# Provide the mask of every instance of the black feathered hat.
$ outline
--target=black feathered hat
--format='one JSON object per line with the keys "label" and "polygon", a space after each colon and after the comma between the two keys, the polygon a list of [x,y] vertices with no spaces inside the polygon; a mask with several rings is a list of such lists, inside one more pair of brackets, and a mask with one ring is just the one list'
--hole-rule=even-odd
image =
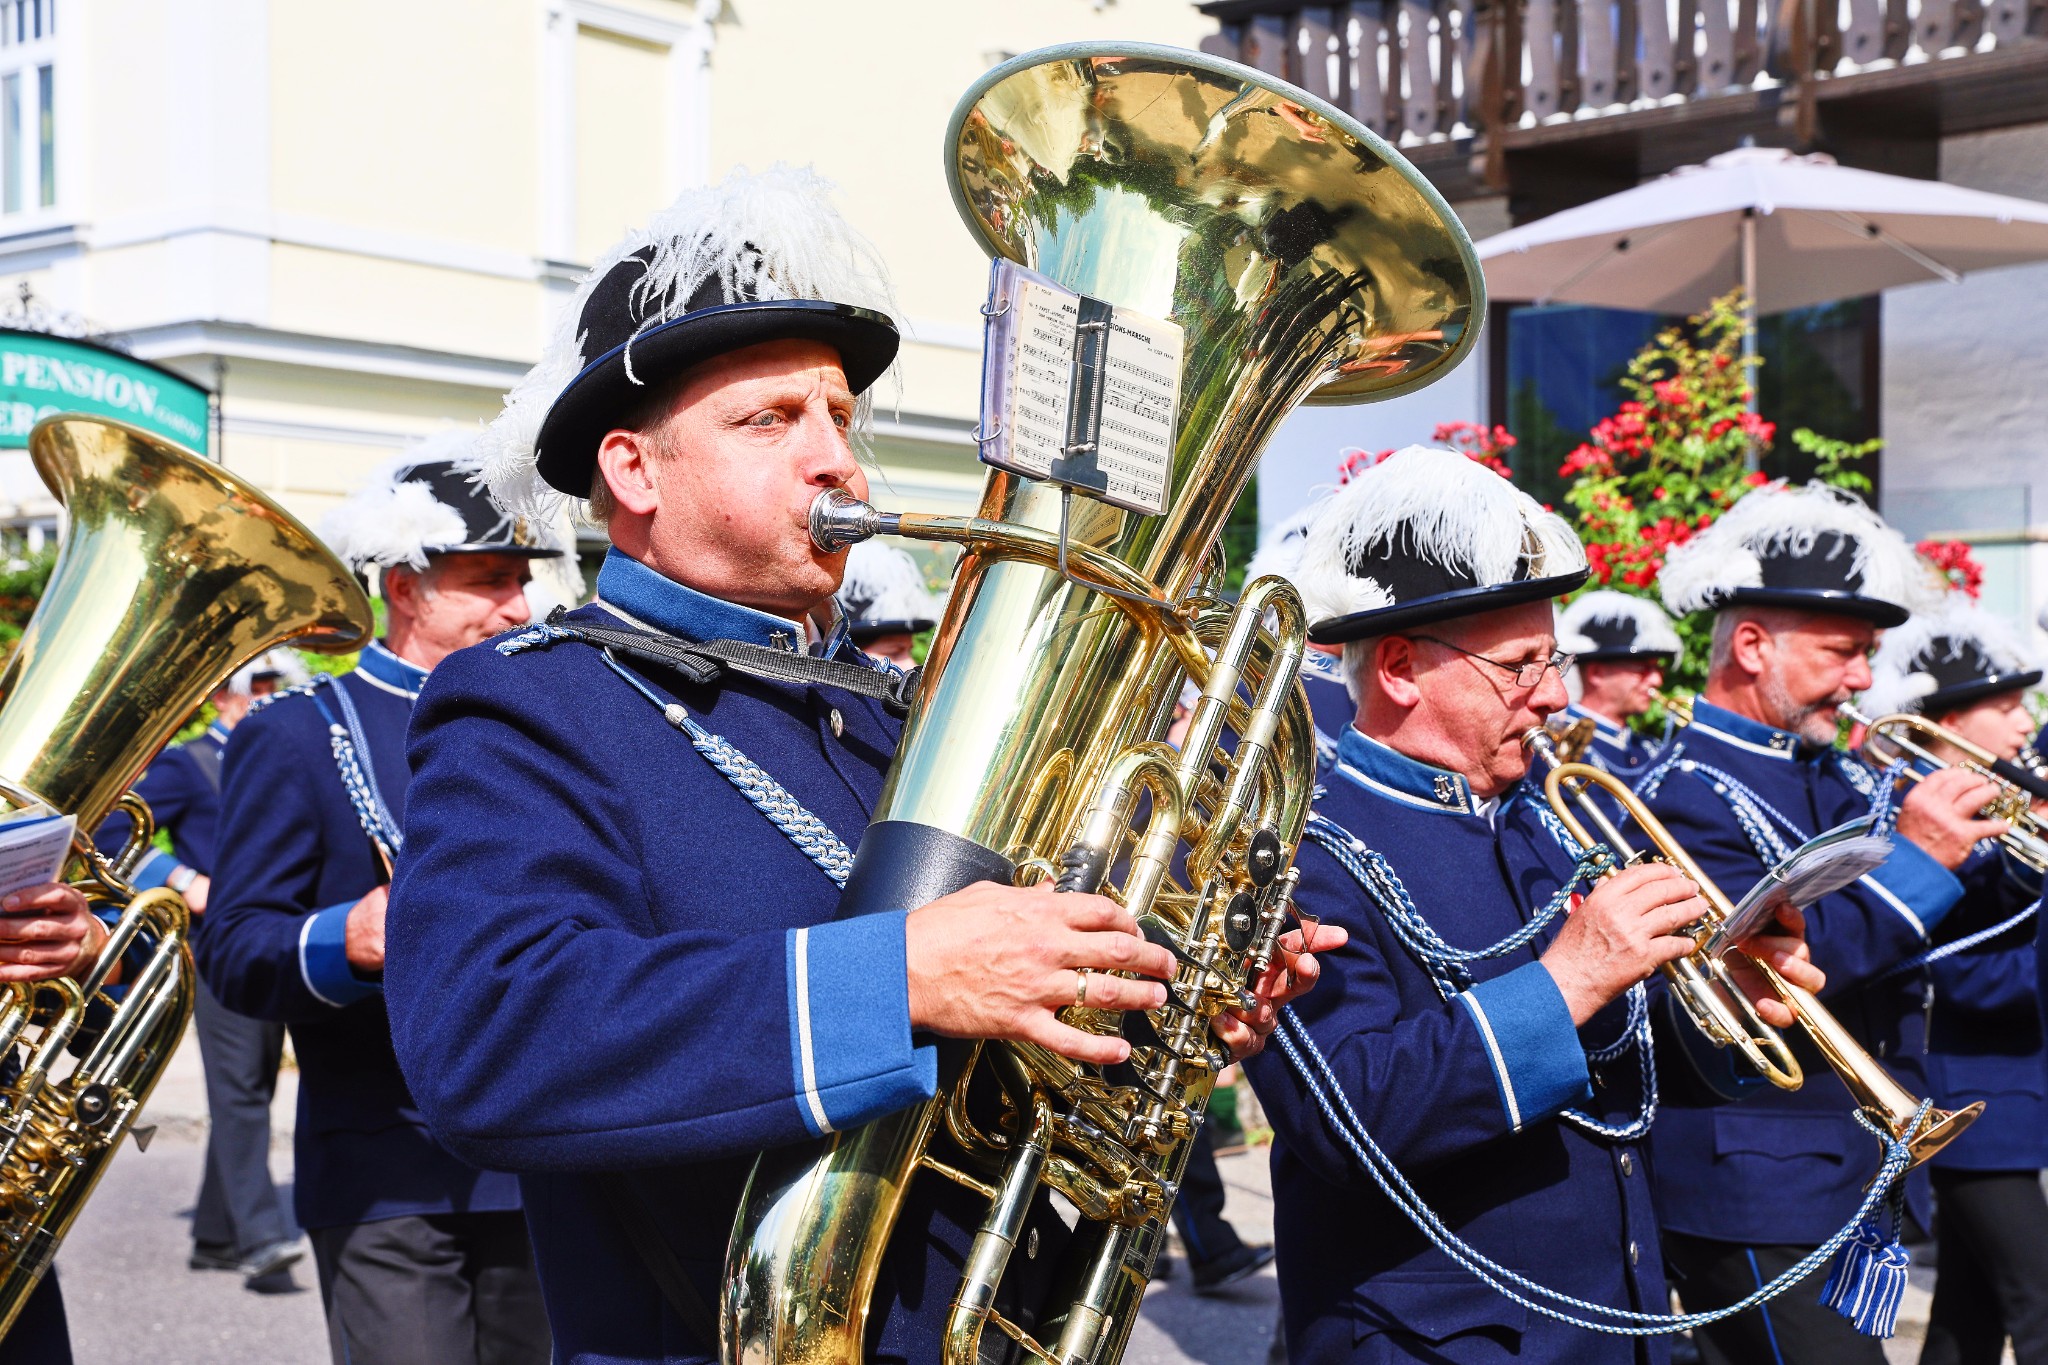
{"label": "black feathered hat", "polygon": [[565,554],[567,547],[549,523],[498,509],[477,480],[479,432],[454,430],[427,438],[377,467],[363,485],[322,519],[319,533],[336,554],[359,571],[403,564],[425,569],[430,555],[493,553],[545,559]]}
{"label": "black feathered hat", "polygon": [[926,586],[923,574],[907,551],[877,540],[859,542],[849,548],[844,579],[835,597],[854,643],[863,645],[889,634],[915,634],[934,627],[942,605]]}
{"label": "black feathered hat", "polygon": [[1416,446],[1395,452],[1336,491],[1323,505],[1308,531],[1296,577],[1310,618],[1310,639],[1319,644],[1340,644],[1562,595],[1584,584],[1590,571],[1583,547],[1567,524],[1494,472],[1455,452]]}
{"label": "black feathered hat", "polygon": [[809,172],[778,167],[758,176],[736,171],[717,186],[687,192],[650,224],[614,247],[586,277],[541,361],[508,395],[505,410],[487,432],[487,480],[499,504],[528,511],[564,497],[587,498],[594,479],[597,447],[605,433],[623,424],[657,385],[719,355],[775,340],[811,340],[836,349],[853,392],[862,395],[891,368],[900,343],[890,292],[877,254],[831,206],[828,183]]}
{"label": "black feathered hat", "polygon": [[2004,693],[2021,691],[2039,685],[2044,675],[2014,631],[2006,623],[1954,593],[1939,606],[1886,633],[1872,661],[1873,684],[1861,697],[1862,708],[1873,715],[1906,710],[1935,716]]}
{"label": "black feathered hat", "polygon": [[1558,625],[1558,648],[1574,655],[1579,662],[1611,662],[1638,659],[1662,659],[1667,665],[1682,653],[1682,643],[1669,617],[1652,600],[1612,590],[1600,590],[1580,596],[1560,614]]}

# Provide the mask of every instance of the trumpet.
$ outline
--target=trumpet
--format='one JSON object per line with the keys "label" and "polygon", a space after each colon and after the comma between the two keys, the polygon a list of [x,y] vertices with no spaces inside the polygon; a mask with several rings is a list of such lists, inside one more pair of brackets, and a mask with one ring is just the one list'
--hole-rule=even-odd
{"label": "trumpet", "polygon": [[[1677,869],[1696,884],[1709,913],[1687,932],[1702,945],[1735,914],[1733,905],[1625,782],[1596,767],[1563,760],[1547,728],[1538,726],[1523,735],[1524,747],[1547,764],[1543,795],[1576,842],[1586,849],[1603,842],[1626,864],[1654,856]],[[1812,993],[1786,980],[1764,960],[1745,954],[1848,1090],[1860,1109],[1895,1139],[1906,1142],[1914,1165],[1933,1155],[1973,1123],[1985,1106],[1979,1101],[1953,1112],[1931,1107],[1916,1126],[1921,1101],[1896,1082]],[[1735,985],[1724,958],[1703,948],[1661,968],[1690,1017],[1715,1046],[1736,1046],[1750,1065],[1781,1089],[1798,1089],[1805,1077],[1783,1036],[1762,1020]],[[1656,852],[1649,856],[1634,849],[1591,795],[1595,786],[1603,790],[1642,831]]]}
{"label": "trumpet", "polygon": [[[1840,714],[1866,730],[1859,752],[1872,765],[1884,770],[1903,758],[1905,779],[1913,784],[1946,767],[1960,767],[1994,784],[1997,794],[1980,810],[1980,818],[2005,821],[2009,827],[1998,841],[2015,859],[2037,871],[2048,872],[2048,825],[2032,810],[2035,800],[2048,800],[2048,778],[2018,762],[2003,759],[1952,730],[1913,713],[1892,713],[1872,720],[1849,705],[1838,707]],[[1927,745],[1944,744],[1961,758],[1943,759]]]}

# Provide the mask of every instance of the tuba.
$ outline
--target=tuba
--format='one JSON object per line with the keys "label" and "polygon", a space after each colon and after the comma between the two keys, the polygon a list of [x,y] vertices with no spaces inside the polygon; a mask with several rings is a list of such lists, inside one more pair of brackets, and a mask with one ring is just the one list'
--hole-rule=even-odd
{"label": "tuba", "polygon": [[[37,471],[67,511],[52,578],[0,680],[0,797],[17,809],[37,803],[76,817],[79,832],[68,875],[94,904],[121,908],[105,949],[85,979],[8,985],[0,994],[0,1055],[27,1050],[18,1077],[0,1092],[0,1336],[11,1326],[127,1132],[147,1141],[134,1121],[186,1030],[196,986],[185,901],[166,888],[137,892],[126,878],[155,832],[147,806],[127,791],[146,764],[220,681],[264,650],[287,641],[331,653],[359,648],[373,632],[369,601],[348,571],[304,526],[243,480],[189,451],[117,421],[59,414],[36,425],[28,446]],[[117,804],[135,816],[134,833],[120,856],[102,858],[85,835]],[[109,976],[127,953],[146,948],[142,963],[110,994]],[[59,1076],[67,1051],[78,1060]]]}
{"label": "tuba", "polygon": [[[1166,509],[1147,517],[997,469],[974,518],[885,513],[831,490],[812,507],[812,537],[828,551],[878,531],[959,545],[964,553],[889,775],[843,892],[842,916],[914,907],[979,880],[1055,885],[1118,899],[1181,965],[1162,1009],[1126,1017],[1075,1008],[1062,1016],[1078,1027],[1131,1038],[1131,1060],[1104,1070],[1012,1042],[979,1044],[942,1062],[939,1097],[925,1105],[759,1159],[728,1248],[719,1307],[722,1358],[737,1365],[850,1365],[862,1359],[869,1299],[911,1181],[949,1181],[985,1210],[951,1302],[942,1360],[963,1365],[1010,1350],[1065,1365],[1107,1365],[1121,1358],[1223,1056],[1208,1027],[1270,960],[1290,907],[1293,859],[1313,795],[1314,738],[1297,672],[1306,643],[1301,601],[1278,577],[1249,584],[1234,608],[1219,600],[1217,539],[1277,424],[1301,402],[1355,403],[1413,390],[1444,374],[1471,349],[1482,312],[1480,275],[1467,235],[1430,185],[1380,139],[1326,103],[1246,67],[1184,50],[1137,45],[1055,48],[1017,58],[978,80],[952,116],[945,149],[957,208],[982,245],[1081,294],[1177,323],[1186,338]],[[1005,1309],[998,1291],[1041,1188],[1055,1190],[1081,1214],[1044,1301]],[[1200,690],[1181,749],[1163,743],[1184,681]]]}

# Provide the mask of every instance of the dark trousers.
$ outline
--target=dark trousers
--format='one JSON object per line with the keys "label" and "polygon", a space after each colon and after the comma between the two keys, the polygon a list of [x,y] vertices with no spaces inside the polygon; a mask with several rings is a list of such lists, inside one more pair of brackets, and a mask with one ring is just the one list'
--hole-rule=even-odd
{"label": "dark trousers", "polygon": [[0,1365],[72,1365],[73,1359],[64,1304],[53,1265],[43,1276],[29,1296],[15,1322],[0,1343]]}
{"label": "dark trousers", "polygon": [[412,1216],[310,1231],[335,1365],[549,1365],[551,1340],[523,1216],[516,1211]]}
{"label": "dark trousers", "polygon": [[1172,1215],[1192,1265],[1201,1265],[1233,1252],[1242,1243],[1235,1230],[1222,1216],[1227,1195],[1215,1158],[1212,1131],[1206,1124],[1198,1128]]}
{"label": "dark trousers", "polygon": [[252,1019],[225,1009],[202,983],[198,987],[195,1016],[207,1095],[210,1124],[204,1171],[193,1222],[195,1244],[231,1254],[249,1254],[262,1247],[291,1238],[295,1233],[271,1176],[268,1159],[271,1136],[271,1114],[284,1036],[284,1025]]}
{"label": "dark trousers", "polygon": [[[1819,1302],[1826,1266],[1764,1305],[1693,1332],[1705,1365],[1886,1365],[1882,1341],[1860,1334],[1848,1319]],[[1740,1301],[1811,1253],[1812,1247],[1767,1245],[1749,1246],[1666,1232],[1662,1238],[1667,1273],[1688,1312],[1707,1311]]]}
{"label": "dark trousers", "polygon": [[1935,1220],[1939,1271],[1920,1365],[1996,1365],[2009,1335],[2017,1365],[2048,1365],[2048,1204],[2037,1171],[2009,1172],[1934,1169],[1932,1175],[1937,1201]]}

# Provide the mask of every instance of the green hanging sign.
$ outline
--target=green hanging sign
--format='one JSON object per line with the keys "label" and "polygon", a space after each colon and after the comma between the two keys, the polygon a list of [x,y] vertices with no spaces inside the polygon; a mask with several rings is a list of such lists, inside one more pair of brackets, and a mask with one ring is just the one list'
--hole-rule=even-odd
{"label": "green hanging sign", "polygon": [[121,420],[210,456],[211,432],[207,391],[171,371],[96,344],[38,333],[0,329],[0,449],[25,449],[30,431],[40,419],[58,413],[79,413]]}

